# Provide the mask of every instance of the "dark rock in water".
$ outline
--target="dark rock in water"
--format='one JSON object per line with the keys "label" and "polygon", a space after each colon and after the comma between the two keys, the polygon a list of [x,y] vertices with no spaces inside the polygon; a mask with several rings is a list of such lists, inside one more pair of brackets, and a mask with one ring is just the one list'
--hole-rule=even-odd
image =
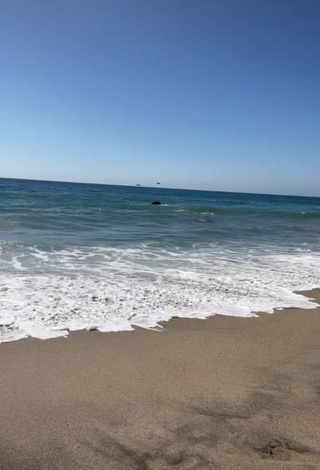
{"label": "dark rock in water", "polygon": [[161,205],[161,202],[159,201],[155,201],[150,204],[154,205]]}

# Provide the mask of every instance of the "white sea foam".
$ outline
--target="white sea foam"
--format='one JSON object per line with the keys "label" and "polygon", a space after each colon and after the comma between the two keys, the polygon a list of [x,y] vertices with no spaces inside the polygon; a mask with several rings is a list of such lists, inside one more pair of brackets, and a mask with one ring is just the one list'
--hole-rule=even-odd
{"label": "white sea foam", "polygon": [[147,328],[158,328],[160,323],[174,317],[204,318],[217,313],[228,315],[250,317],[261,311],[272,313],[274,308],[296,307],[301,308],[313,308],[315,303],[294,291],[319,287],[320,254],[303,248],[293,251],[281,252],[267,246],[249,250],[237,246],[226,249],[216,244],[194,245],[193,250],[166,249],[146,244],[128,248],[105,248],[89,247],[44,251],[34,247],[12,246],[8,244],[2,246],[0,253],[0,342],[15,340],[29,336],[44,339],[67,335],[69,331],[85,329],[97,329],[101,331],[128,331],[137,326]]}

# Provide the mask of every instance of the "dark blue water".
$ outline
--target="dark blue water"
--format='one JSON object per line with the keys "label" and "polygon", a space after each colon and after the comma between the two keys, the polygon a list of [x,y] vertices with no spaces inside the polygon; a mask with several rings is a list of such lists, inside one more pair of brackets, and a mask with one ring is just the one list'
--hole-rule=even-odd
{"label": "dark blue water", "polygon": [[[128,328],[134,323],[152,327],[160,320],[174,315],[201,316],[219,312],[248,315],[257,310],[293,305],[306,306],[308,302],[292,291],[319,285],[320,222],[320,198],[261,195],[151,188],[0,179],[0,268],[2,296],[0,302],[0,322],[3,314],[4,339],[23,337],[35,331],[61,331],[64,327],[77,329],[95,324],[101,329]],[[151,205],[156,199],[162,202],[161,206]],[[109,304],[100,299],[110,296]]]}
{"label": "dark blue water", "polygon": [[[112,244],[146,242],[170,243],[187,246],[192,243],[232,240],[255,243],[266,241],[287,244],[310,243],[310,248],[319,250],[320,198],[294,197],[199,191],[66,183],[0,179],[0,228],[3,240],[37,244],[48,246],[52,244],[63,245],[88,245],[103,246],[107,243]],[[150,203],[159,199],[163,205],[155,206]]]}

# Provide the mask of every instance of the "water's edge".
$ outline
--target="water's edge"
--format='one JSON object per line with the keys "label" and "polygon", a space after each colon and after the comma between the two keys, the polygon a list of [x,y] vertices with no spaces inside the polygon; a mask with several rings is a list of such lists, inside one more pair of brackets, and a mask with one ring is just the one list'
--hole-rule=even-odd
{"label": "water's edge", "polygon": [[[67,339],[71,336],[73,336],[80,332],[85,333],[98,333],[103,334],[110,333],[117,334],[133,332],[139,330],[145,330],[156,333],[164,332],[170,328],[172,322],[178,322],[182,320],[197,320],[195,321],[206,320],[216,316],[234,318],[234,320],[247,319],[248,321],[248,316],[243,317],[231,315],[226,315],[219,313],[215,314],[191,317],[181,316],[173,316],[165,320],[159,321],[156,326],[147,327],[140,325],[131,325],[132,328],[115,330],[104,330],[97,328],[85,328],[74,330],[66,329],[62,331],[57,330],[56,335],[54,334],[50,337],[35,336],[31,335],[16,339],[0,341],[0,347],[13,342],[22,341],[44,341],[56,339],[56,340]],[[308,310],[317,310],[320,306],[320,287],[307,290],[293,292],[298,295],[300,295],[308,299],[310,302]],[[271,312],[257,312],[251,315],[251,319],[258,318],[264,315],[281,314],[282,311],[302,312],[308,309],[305,308],[285,307],[283,308],[276,308]]]}

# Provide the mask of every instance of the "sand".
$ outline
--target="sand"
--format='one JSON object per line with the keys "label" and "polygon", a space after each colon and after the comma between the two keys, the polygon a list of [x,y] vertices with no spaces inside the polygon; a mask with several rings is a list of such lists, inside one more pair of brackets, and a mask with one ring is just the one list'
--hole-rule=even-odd
{"label": "sand", "polygon": [[[312,310],[285,310],[271,315],[263,314],[256,318],[239,318],[216,316],[206,320],[173,320],[165,324],[162,333],[139,329],[133,332],[113,333],[84,332],[72,333],[69,337],[45,341],[30,339],[0,345],[0,469],[11,470],[101,469],[130,470],[183,469],[291,469],[315,469],[320,455],[320,308]],[[318,291],[313,293],[320,299]]]}

